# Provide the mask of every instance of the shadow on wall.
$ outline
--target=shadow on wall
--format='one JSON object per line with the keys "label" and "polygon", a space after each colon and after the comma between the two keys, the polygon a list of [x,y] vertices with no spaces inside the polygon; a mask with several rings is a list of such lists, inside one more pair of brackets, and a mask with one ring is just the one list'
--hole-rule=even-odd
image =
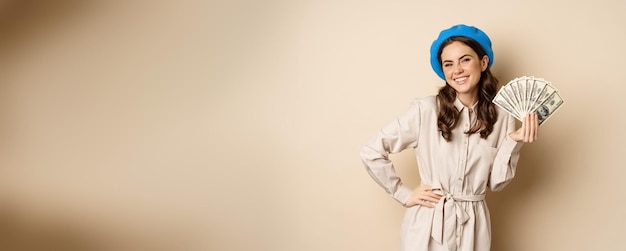
{"label": "shadow on wall", "polygon": [[[517,238],[522,234],[517,226],[521,222],[536,222],[539,230],[541,222],[533,218],[525,218],[529,210],[543,210],[535,206],[541,201],[546,201],[544,197],[547,192],[556,188],[552,184],[562,176],[562,169],[558,166],[564,156],[545,149],[558,149],[560,143],[557,139],[562,136],[559,135],[540,133],[539,140],[534,143],[525,145],[522,149],[519,164],[516,172],[516,176],[508,186],[502,192],[489,192],[488,199],[492,222],[492,250],[516,250],[516,243],[523,241],[530,241]],[[560,131],[566,134],[570,131],[583,131],[576,128],[572,127]]]}
{"label": "shadow on wall", "polygon": [[91,1],[67,0],[52,1],[38,0],[8,0],[0,2],[0,34],[3,38],[0,42],[0,49],[4,51],[13,49],[21,43],[25,39],[29,39],[40,32],[47,31],[56,27],[65,20],[71,19],[72,15],[80,13]]}
{"label": "shadow on wall", "polygon": [[[57,222],[53,219],[45,219],[37,223],[24,217],[20,217],[16,206],[4,197],[0,206],[0,249],[17,251],[26,250],[47,250],[51,251],[60,250],[72,251],[77,250],[97,250],[98,245],[93,238],[73,228],[72,224],[68,222]],[[10,64],[10,59],[7,55],[19,52],[20,43],[31,38],[39,32],[54,28],[60,21],[80,11],[86,2],[75,0],[47,1],[41,0],[9,0],[0,2],[0,38],[0,54],[5,55],[4,59],[6,64]],[[3,81],[2,85],[10,84]]]}
{"label": "shadow on wall", "polygon": [[8,203],[4,199],[0,205],[0,250],[23,251],[108,251],[113,250],[120,251],[143,250],[160,251],[183,250],[193,250],[192,244],[186,239],[181,239],[176,236],[147,233],[149,229],[139,232],[124,229],[119,226],[107,226],[95,218],[85,220],[83,216],[60,212],[42,212],[46,209],[25,209],[21,203],[17,202]]}
{"label": "shadow on wall", "polygon": [[[116,227],[108,229],[96,224],[91,223],[63,212],[52,212],[43,208],[32,208],[32,204],[42,205],[46,203],[25,203],[19,202],[32,200],[32,198],[15,198],[19,192],[13,191],[2,186],[0,196],[0,250],[23,251],[62,251],[137,250],[165,250],[177,244],[177,240],[165,238],[137,237],[131,232],[127,233]],[[95,1],[63,0],[54,1],[36,0],[8,0],[0,2],[0,56],[0,63],[10,65],[14,58],[24,52],[24,43],[32,43],[44,33],[54,32],[58,29],[62,29],[64,25],[79,20],[88,11],[93,11]],[[10,105],[1,105],[0,110],[0,122],[4,128],[1,132],[0,138],[6,138],[10,135],[11,123],[5,119],[10,119]],[[0,81],[0,90],[10,89],[11,81]],[[4,141],[0,141],[0,150],[10,149],[10,145]],[[12,167],[3,165],[4,168],[10,169]],[[2,91],[1,94],[11,93]]]}
{"label": "shadow on wall", "polygon": [[4,205],[0,205],[0,244],[0,249],[4,250],[23,251],[27,250],[32,251],[44,250],[49,251],[92,251],[103,250],[103,244],[99,243],[92,237],[76,228],[75,226],[66,222],[57,222],[52,219],[45,219],[45,223],[22,217],[13,209]]}
{"label": "shadow on wall", "polygon": [[492,250],[516,250],[514,246],[515,241],[515,236],[518,236],[515,220],[525,213],[522,212],[530,199],[532,201],[534,195],[540,194],[540,187],[542,183],[547,182],[553,174],[550,173],[550,157],[548,153],[530,145],[522,149],[520,161],[514,180],[502,191],[498,192],[489,192],[487,201],[490,210],[492,225]]}
{"label": "shadow on wall", "polygon": [[[492,192],[488,189],[487,200],[491,218],[492,232],[492,250],[508,250],[512,251],[516,250],[515,243],[520,240],[515,238],[520,235],[516,224],[519,220],[520,215],[525,215],[523,211],[527,209],[536,196],[541,195],[542,185],[551,180],[558,174],[554,173],[554,168],[550,168],[556,160],[544,149],[550,149],[549,145],[551,141],[549,135],[545,135],[540,134],[538,141],[534,143],[523,146],[515,177],[501,192]],[[511,80],[524,75],[517,72],[515,58],[519,58],[518,50],[506,46],[511,44],[504,37],[504,41],[500,40],[499,43],[502,47],[498,50],[497,65],[493,72],[500,82],[501,87],[505,85]],[[516,128],[521,127],[521,122],[516,121]]]}

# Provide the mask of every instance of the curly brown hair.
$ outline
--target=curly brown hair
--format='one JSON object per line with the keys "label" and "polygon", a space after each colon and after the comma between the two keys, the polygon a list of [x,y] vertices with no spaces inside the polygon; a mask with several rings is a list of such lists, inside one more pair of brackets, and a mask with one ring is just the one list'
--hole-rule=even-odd
{"label": "curly brown hair", "polygon": [[[467,134],[479,133],[481,138],[485,139],[490,135],[493,130],[493,126],[497,120],[497,111],[492,101],[496,94],[499,83],[498,79],[492,74],[488,66],[487,69],[481,73],[481,77],[478,84],[479,91],[478,94],[478,102],[475,109],[477,117],[476,121],[466,133]],[[444,139],[449,142],[452,138],[452,130],[457,124],[460,113],[453,104],[456,98],[456,92],[446,81],[446,85],[439,89],[437,97],[439,109],[438,114],[438,127],[441,134]],[[461,42],[473,49],[478,54],[479,58],[483,58],[486,54],[485,50],[474,40],[466,37],[454,36],[444,41],[439,49],[438,54],[439,63],[441,60],[441,53],[446,46],[456,41]]]}

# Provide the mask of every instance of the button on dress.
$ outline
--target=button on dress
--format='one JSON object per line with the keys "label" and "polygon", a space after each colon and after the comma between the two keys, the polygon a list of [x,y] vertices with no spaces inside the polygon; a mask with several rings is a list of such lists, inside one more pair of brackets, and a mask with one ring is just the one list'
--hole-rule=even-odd
{"label": "button on dress", "polygon": [[488,188],[494,191],[501,191],[514,177],[521,147],[524,143],[514,141],[508,134],[515,130],[515,119],[505,111],[496,106],[498,116],[492,132],[487,139],[482,139],[478,133],[465,134],[477,118],[473,107],[466,107],[457,99],[454,104],[460,115],[457,125],[452,131],[452,140],[448,143],[441,135],[437,126],[437,103],[436,96],[430,96],[412,101],[407,111],[385,126],[369,140],[361,149],[360,156],[370,176],[391,196],[403,205],[408,201],[413,189],[405,186],[397,175],[388,155],[412,148],[415,152],[422,185],[430,185],[434,192],[443,195],[433,209],[419,205],[407,208],[402,222],[401,233],[401,251],[490,251],[491,239],[491,230],[489,213],[485,199],[485,194]]}

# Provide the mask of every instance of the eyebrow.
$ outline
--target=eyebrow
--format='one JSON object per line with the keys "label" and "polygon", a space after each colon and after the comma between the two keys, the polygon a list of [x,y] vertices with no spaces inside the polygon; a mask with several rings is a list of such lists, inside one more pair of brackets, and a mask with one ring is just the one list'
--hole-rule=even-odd
{"label": "eyebrow", "polygon": [[[467,56],[470,56],[470,54],[465,54],[460,57],[458,58],[461,59]],[[443,60],[442,63],[447,62],[452,62],[452,60]]]}

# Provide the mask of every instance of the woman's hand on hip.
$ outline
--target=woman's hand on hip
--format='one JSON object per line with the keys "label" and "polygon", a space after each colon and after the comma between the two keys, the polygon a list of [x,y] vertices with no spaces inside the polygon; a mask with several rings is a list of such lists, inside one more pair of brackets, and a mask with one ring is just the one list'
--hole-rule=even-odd
{"label": "woman's hand on hip", "polygon": [[434,204],[436,204],[442,196],[433,192],[431,186],[425,186],[420,186],[414,189],[411,196],[404,206],[409,207],[420,205],[431,208],[434,208]]}

